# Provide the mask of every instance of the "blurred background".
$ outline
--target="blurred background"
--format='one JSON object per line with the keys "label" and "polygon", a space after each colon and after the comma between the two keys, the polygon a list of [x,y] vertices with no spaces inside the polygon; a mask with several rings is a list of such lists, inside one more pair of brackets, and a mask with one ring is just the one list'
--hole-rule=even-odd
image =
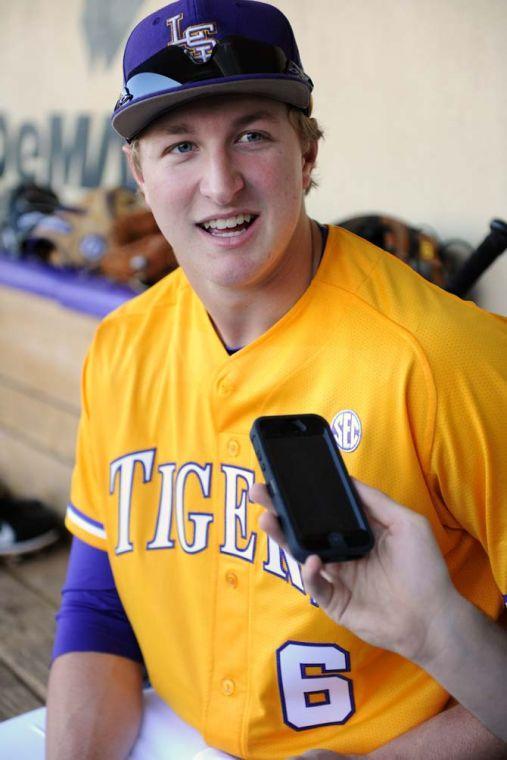
{"label": "blurred background", "polygon": [[[318,166],[320,188],[309,196],[309,211],[323,223],[371,212],[393,215],[412,225],[428,227],[443,240],[460,238],[475,247],[487,232],[490,218],[507,216],[507,44],[507,3],[503,0],[275,0],[293,24],[306,70],[315,81],[315,112],[327,131]],[[121,50],[130,29],[143,16],[161,6],[158,0],[19,0],[12,4],[2,0],[0,36],[2,63],[0,70],[0,190],[26,179],[49,185],[69,203],[84,190],[98,186],[126,184],[128,176],[117,141],[107,121],[122,84]],[[500,313],[506,313],[507,259],[498,260],[481,279],[476,296],[482,306]]]}

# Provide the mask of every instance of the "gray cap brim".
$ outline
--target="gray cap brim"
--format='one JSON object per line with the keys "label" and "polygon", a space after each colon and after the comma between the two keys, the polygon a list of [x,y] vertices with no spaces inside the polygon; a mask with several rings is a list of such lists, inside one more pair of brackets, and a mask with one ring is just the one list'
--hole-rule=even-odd
{"label": "gray cap brim", "polygon": [[266,97],[292,105],[302,110],[309,110],[310,100],[310,92],[308,87],[300,81],[284,77],[272,78],[263,78],[249,79],[211,83],[170,90],[143,98],[134,103],[128,104],[112,116],[112,125],[116,132],[127,141],[131,140],[162,114],[176,107],[200,98],[221,95],[237,94],[242,95],[257,95]]}

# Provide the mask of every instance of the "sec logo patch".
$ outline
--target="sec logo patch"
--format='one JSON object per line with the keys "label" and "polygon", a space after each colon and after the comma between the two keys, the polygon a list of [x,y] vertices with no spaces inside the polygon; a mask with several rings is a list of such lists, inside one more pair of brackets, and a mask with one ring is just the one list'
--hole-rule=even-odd
{"label": "sec logo patch", "polygon": [[362,427],[361,422],[357,414],[352,410],[341,410],[333,419],[331,425],[332,430],[337,443],[341,451],[348,452],[352,452],[356,450],[362,438]]}

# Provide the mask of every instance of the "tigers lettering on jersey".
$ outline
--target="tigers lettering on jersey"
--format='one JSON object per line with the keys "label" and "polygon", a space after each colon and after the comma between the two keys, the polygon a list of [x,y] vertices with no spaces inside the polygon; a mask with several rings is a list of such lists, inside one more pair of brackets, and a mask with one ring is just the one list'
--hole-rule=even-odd
{"label": "tigers lettering on jersey", "polygon": [[[157,516],[153,531],[153,537],[146,545],[146,550],[173,550],[179,545],[185,553],[196,554],[208,548],[210,528],[214,520],[214,514],[186,510],[185,491],[188,478],[196,478],[204,499],[212,499],[212,485],[213,465],[188,462],[179,467],[174,463],[162,463],[156,468],[160,479],[160,493]],[[223,542],[219,548],[220,552],[252,563],[256,557],[257,535],[255,531],[247,532],[247,519],[248,491],[255,482],[255,473],[251,470],[223,463],[220,468],[225,483],[223,515]],[[110,495],[117,495],[118,522],[117,535],[115,539],[115,555],[121,555],[142,549],[135,546],[131,539],[132,504],[137,472],[142,473],[139,488],[153,480],[156,449],[152,448],[126,454],[114,460],[110,465]],[[299,563],[284,551],[269,537],[263,567],[264,571],[288,582],[302,593],[306,595]],[[86,517],[76,506],[71,504],[68,510],[69,519],[80,527],[95,535],[105,536],[104,526]],[[310,598],[311,603],[316,606],[316,602]]]}

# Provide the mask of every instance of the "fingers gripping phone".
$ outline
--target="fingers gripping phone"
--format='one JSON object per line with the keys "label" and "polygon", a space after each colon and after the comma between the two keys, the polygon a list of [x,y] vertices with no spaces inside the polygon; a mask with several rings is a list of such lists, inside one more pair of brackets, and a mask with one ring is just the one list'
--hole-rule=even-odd
{"label": "fingers gripping phone", "polygon": [[291,553],[301,563],[311,554],[316,554],[325,562],[345,561],[362,557],[374,546],[374,538],[363,511],[357,491],[347,471],[329,425],[324,418],[314,414],[267,416],[256,419],[249,434]]}

